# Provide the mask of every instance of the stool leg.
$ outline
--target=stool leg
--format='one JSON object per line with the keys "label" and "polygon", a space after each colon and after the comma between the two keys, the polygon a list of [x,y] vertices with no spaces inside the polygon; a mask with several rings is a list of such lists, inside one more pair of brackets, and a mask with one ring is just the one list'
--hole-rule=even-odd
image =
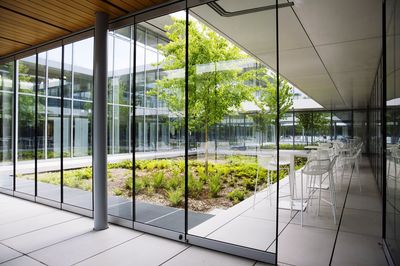
{"label": "stool leg", "polygon": [[319,216],[320,207],[321,203],[321,196],[322,188],[321,190],[322,184],[322,175],[320,176],[319,189],[319,198],[318,207],[317,216]]}

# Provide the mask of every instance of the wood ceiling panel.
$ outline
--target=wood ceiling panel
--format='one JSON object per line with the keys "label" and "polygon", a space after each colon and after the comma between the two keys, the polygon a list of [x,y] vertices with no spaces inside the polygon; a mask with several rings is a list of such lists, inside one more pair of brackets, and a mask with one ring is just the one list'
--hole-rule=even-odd
{"label": "wood ceiling panel", "polygon": [[85,23],[66,14],[62,13],[55,17],[51,10],[45,9],[46,10],[39,9],[41,3],[33,3],[32,1],[16,0],[4,0],[0,2],[0,6],[5,7],[11,10],[14,10],[23,14],[30,17],[36,17],[40,18],[45,22],[55,25],[59,27],[65,28],[71,31],[77,30],[85,26]]}
{"label": "wood ceiling panel", "polygon": [[86,29],[93,26],[95,21],[95,13],[98,11],[106,12],[111,19],[125,15],[166,1],[168,0],[68,0],[64,1],[48,0],[0,0],[0,57],[6,56],[10,54],[26,48],[53,40],[71,33]]}
{"label": "wood ceiling panel", "polygon": [[86,0],[88,1],[83,1],[80,3],[84,4],[84,3],[89,7],[93,8],[94,11],[102,11],[107,13],[113,18],[127,14],[127,12],[117,8],[110,4],[106,2],[99,0]]}
{"label": "wood ceiling panel", "polygon": [[124,9],[129,11],[130,10],[137,10],[145,7],[143,4],[137,1],[132,1],[114,0],[106,0],[109,2]]}
{"label": "wood ceiling panel", "polygon": [[11,12],[7,10],[1,10],[0,8],[1,14],[0,19],[3,23],[10,24],[15,27],[20,27],[26,29],[31,30],[36,33],[41,34],[41,33],[56,34],[66,34],[70,32],[51,26],[49,26],[42,22],[33,20],[30,19],[18,14],[14,14]]}
{"label": "wood ceiling panel", "polygon": [[1,50],[5,50],[6,51],[11,52],[16,49],[20,50],[21,49],[27,48],[30,46],[28,45],[22,44],[17,42],[8,40],[1,38],[0,39],[0,44]]}

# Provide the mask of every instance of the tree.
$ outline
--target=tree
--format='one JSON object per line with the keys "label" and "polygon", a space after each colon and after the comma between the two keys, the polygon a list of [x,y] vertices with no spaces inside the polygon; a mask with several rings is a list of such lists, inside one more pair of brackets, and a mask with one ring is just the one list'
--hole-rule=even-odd
{"label": "tree", "polygon": [[255,97],[254,101],[257,106],[260,110],[255,114],[253,115],[253,119],[257,126],[258,130],[260,130],[262,134],[261,145],[263,145],[264,141],[263,137],[266,130],[267,126],[275,123],[277,119],[281,120],[288,111],[292,108],[293,104],[293,94],[291,88],[286,81],[281,81],[279,87],[279,117],[277,117],[278,110],[277,101],[278,97],[276,87],[277,81],[276,77],[272,77],[268,72],[267,68],[263,67],[250,72],[249,71],[249,75],[253,76],[255,81],[256,81],[256,85],[253,90],[258,91],[259,95],[258,97]]}
{"label": "tree", "polygon": [[[237,60],[248,58],[246,54],[219,35],[205,26],[195,21],[189,21],[189,32],[188,92],[189,106],[189,132],[204,130],[205,138],[205,168],[208,173],[208,140],[209,128],[220,122],[234,110],[238,110],[243,101],[251,100],[253,96],[252,87],[244,83],[249,77],[237,63]],[[175,19],[173,24],[165,27],[167,36],[170,41],[166,44],[158,47],[165,57],[160,64],[167,74],[164,78],[157,81],[156,89],[149,93],[158,95],[159,99],[165,101],[170,110],[178,116],[182,116],[185,102],[185,81],[183,73],[185,68],[185,50],[186,46],[185,35],[186,20]]]}
{"label": "tree", "polygon": [[312,132],[323,131],[323,132],[328,130],[329,124],[328,116],[326,113],[320,112],[303,112],[295,114],[298,121],[299,125],[303,128],[306,136],[306,143],[308,146],[308,136],[312,136]]}

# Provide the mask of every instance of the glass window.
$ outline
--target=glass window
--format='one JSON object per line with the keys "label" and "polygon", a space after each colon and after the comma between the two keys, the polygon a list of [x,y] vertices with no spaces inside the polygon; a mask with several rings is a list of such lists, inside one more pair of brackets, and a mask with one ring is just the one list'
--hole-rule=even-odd
{"label": "glass window", "polygon": [[13,119],[13,92],[14,70],[14,62],[9,62],[11,63],[0,64],[0,125],[2,129],[0,131],[0,161],[1,165],[0,178],[0,187],[8,189],[13,189]]}

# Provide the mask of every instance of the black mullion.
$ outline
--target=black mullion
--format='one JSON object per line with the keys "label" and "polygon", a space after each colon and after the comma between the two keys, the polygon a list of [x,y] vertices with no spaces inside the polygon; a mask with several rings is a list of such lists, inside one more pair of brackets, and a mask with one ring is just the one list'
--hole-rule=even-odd
{"label": "black mullion", "polygon": [[14,90],[13,97],[13,134],[13,142],[12,146],[13,152],[13,191],[17,190],[16,189],[16,173],[17,153],[17,147],[16,142],[17,144],[18,137],[16,133],[17,123],[16,119],[17,113],[17,91],[18,93],[17,84],[17,60],[14,60],[13,71],[14,69],[13,78],[13,92]]}
{"label": "black mullion", "polygon": [[381,128],[382,136],[381,164],[382,192],[382,238],[386,239],[386,177],[386,95],[386,88],[387,84],[386,73],[387,69],[386,68],[386,1],[383,1],[382,6],[382,47],[383,51],[382,52],[382,84],[381,93],[382,97],[381,102]]}
{"label": "black mullion", "polygon": [[188,97],[189,97],[188,93],[189,89],[188,87],[189,77],[188,67],[189,53],[189,9],[187,5],[187,0],[186,2],[186,14],[185,37],[185,108],[184,112],[185,114],[185,175],[185,225],[184,232],[186,237],[188,233],[188,191],[189,193],[188,184],[188,157],[189,141],[188,130],[189,132],[188,124],[189,120],[188,113],[188,108],[189,102]]}
{"label": "black mullion", "polygon": [[37,181],[38,173],[37,175],[38,165],[37,163],[38,159],[38,101],[39,103],[38,94],[39,85],[38,82],[38,54],[36,51],[36,59],[35,78],[35,124],[34,149],[35,157],[34,164],[35,172],[34,176],[35,180],[34,187],[35,185],[34,194],[36,197],[37,195]]}
{"label": "black mullion", "polygon": [[276,23],[275,27],[276,33],[276,62],[277,88],[276,86],[277,94],[277,110],[275,126],[276,126],[276,135],[277,157],[277,175],[276,173],[277,178],[276,185],[277,183],[277,188],[276,197],[277,201],[276,208],[276,227],[275,246],[276,244],[275,253],[275,263],[277,266],[278,262],[278,248],[279,226],[279,182],[280,184],[279,175],[280,177],[279,168],[279,154],[280,156],[279,141],[280,132],[279,125],[279,82],[280,84],[279,75],[280,71],[279,58],[279,23],[278,10],[277,6],[279,1],[277,0],[276,1],[276,8],[275,6],[276,19],[275,23]]}
{"label": "black mullion", "polygon": [[62,45],[61,60],[61,128],[61,139],[60,148],[61,152],[60,157],[60,190],[61,188],[60,195],[60,202],[63,203],[64,199],[64,193],[63,189],[64,189],[63,183],[64,165],[63,163],[64,159],[64,147],[63,143],[64,139],[64,49],[65,49],[64,45]]}
{"label": "black mullion", "polygon": [[133,115],[131,125],[131,129],[132,157],[132,184],[133,182],[132,189],[132,221],[134,222],[136,219],[136,207],[135,176],[135,166],[136,158],[135,154],[136,150],[136,55],[137,57],[136,51],[137,29],[137,25],[135,22],[135,18],[137,17],[134,17],[133,37],[134,41],[133,54],[133,70],[132,85],[131,83],[133,97],[132,102]]}
{"label": "black mullion", "polygon": [[334,140],[333,139],[333,112],[331,109],[330,114],[330,141]]}

